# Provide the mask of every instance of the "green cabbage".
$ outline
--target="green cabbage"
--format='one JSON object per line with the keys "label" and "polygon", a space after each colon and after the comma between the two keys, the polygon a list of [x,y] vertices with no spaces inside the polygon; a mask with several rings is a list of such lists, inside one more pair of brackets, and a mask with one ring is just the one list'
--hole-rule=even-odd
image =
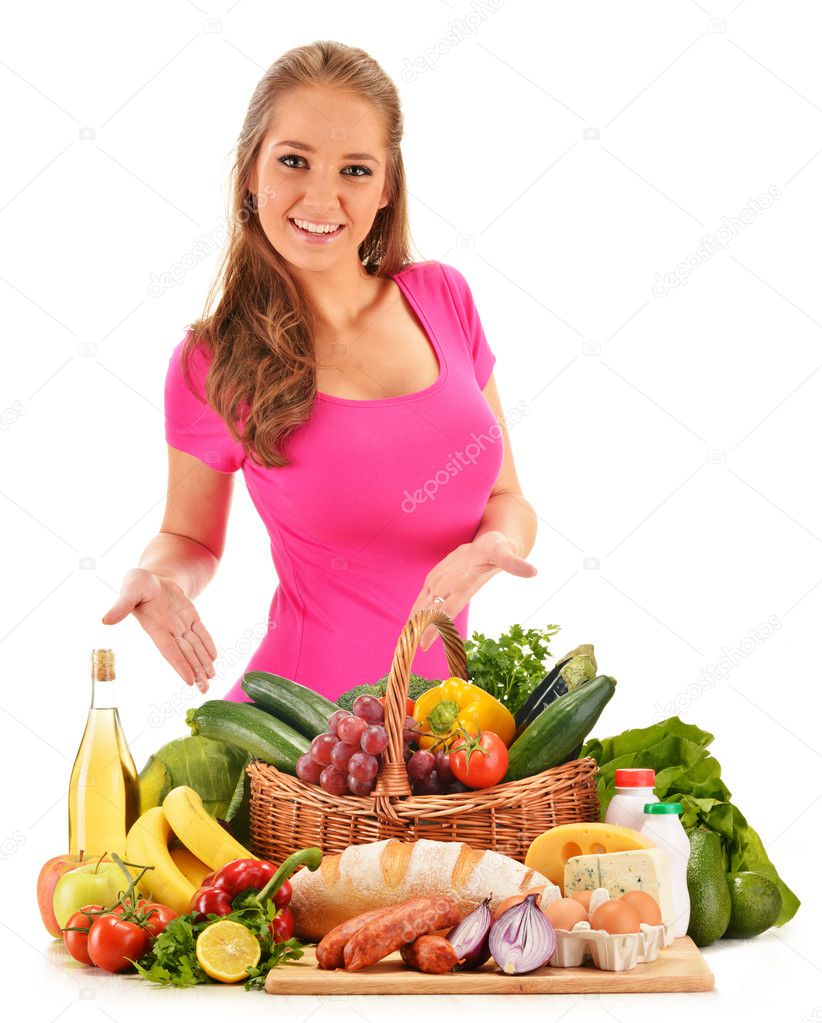
{"label": "green cabbage", "polygon": [[246,753],[226,743],[197,735],[192,735],[169,742],[150,757],[140,773],[141,813],[151,807],[160,805],[168,792],[176,786],[185,785],[195,790],[201,798],[208,813],[214,817],[229,821],[237,814],[244,799],[246,768],[251,759]]}

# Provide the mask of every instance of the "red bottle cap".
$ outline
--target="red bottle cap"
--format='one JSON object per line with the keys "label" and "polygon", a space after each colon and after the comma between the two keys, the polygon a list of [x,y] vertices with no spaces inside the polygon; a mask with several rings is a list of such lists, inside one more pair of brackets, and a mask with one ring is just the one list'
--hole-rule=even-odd
{"label": "red bottle cap", "polygon": [[615,785],[618,787],[653,787],[655,783],[655,771],[652,769],[624,768],[615,770]]}

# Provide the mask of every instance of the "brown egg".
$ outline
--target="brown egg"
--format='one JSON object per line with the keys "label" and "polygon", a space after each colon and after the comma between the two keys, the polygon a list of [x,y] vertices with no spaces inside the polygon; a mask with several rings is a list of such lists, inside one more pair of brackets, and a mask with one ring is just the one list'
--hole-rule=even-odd
{"label": "brown egg", "polygon": [[583,907],[587,915],[590,909],[590,903],[592,894],[592,890],[584,890],[573,893],[571,897],[574,900],[579,902]]}
{"label": "brown egg", "polygon": [[522,902],[528,894],[537,894],[536,905],[540,908],[541,896],[545,886],[532,889],[525,893],[508,897],[500,902],[493,914],[494,920],[509,908]]}
{"label": "brown egg", "polygon": [[576,923],[587,919],[587,912],[577,899],[570,898],[562,898],[550,904],[543,910],[544,914],[556,929],[571,931]]}
{"label": "brown egg", "polygon": [[619,900],[609,900],[598,907],[591,916],[590,925],[593,930],[604,930],[610,934],[623,934],[640,932],[640,917],[636,910],[631,905]]}
{"label": "brown egg", "polygon": [[638,891],[631,891],[624,894],[620,901],[624,902],[633,907],[639,915],[640,922],[650,925],[658,925],[662,923],[661,913],[657,901],[646,892]]}

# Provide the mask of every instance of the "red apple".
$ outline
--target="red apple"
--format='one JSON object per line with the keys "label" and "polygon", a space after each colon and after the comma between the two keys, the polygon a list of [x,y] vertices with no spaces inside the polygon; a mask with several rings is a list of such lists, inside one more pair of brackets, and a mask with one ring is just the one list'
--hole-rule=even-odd
{"label": "red apple", "polygon": [[42,867],[37,880],[37,899],[42,920],[48,932],[55,937],[62,937],[62,933],[54,912],[53,899],[54,890],[60,878],[65,873],[84,863],[91,862],[87,857],[81,858],[75,854],[63,854],[49,859]]}

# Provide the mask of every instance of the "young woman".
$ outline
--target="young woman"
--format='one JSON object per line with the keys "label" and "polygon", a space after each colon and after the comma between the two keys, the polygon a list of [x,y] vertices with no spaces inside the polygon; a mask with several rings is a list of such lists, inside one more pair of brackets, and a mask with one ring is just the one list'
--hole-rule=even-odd
{"label": "young woman", "polygon": [[[403,123],[396,87],[363,50],[325,41],[290,50],[270,67],[255,90],[240,134],[232,178],[231,229],[223,264],[207,298],[205,316],[192,325],[172,352],[164,387],[169,475],[165,519],[102,621],[112,625],[132,612],[180,677],[206,692],[218,651],[193,602],[215,573],[223,548],[235,474],[239,470],[268,531],[278,582],[268,613],[268,628],[245,670],[263,669],[294,679],[334,699],[353,684],[375,681],[388,671],[399,634],[415,610],[439,603],[465,639],[470,598],[499,571],[533,577],[537,569],[524,560],[535,540],[536,515],[520,491],[492,369],[495,363],[466,280],[455,267],[436,261],[410,262],[406,183],[400,147]],[[411,669],[432,679],[449,677],[444,648],[429,627]],[[239,677],[224,698],[244,700]],[[219,282],[221,295],[209,314]]]}

